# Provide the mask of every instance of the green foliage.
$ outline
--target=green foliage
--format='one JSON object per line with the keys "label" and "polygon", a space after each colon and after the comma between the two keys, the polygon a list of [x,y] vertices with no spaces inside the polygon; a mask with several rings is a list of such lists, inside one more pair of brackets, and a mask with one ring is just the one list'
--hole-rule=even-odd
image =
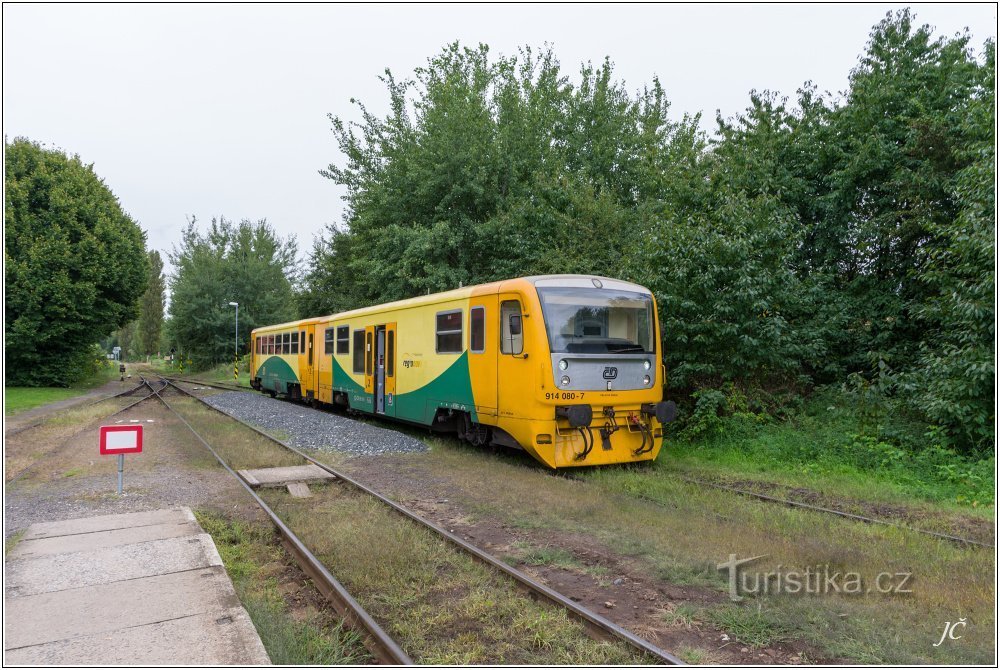
{"label": "green foliage", "polygon": [[[694,156],[699,142],[695,118],[672,123],[666,116],[668,106],[658,81],[633,99],[613,77],[611,62],[581,68],[579,87],[569,84],[551,50],[522,49],[517,56],[492,59],[486,46],[470,49],[453,44],[416,71],[416,80],[398,81],[389,71],[385,75],[391,113],[379,119],[358,101],[361,123],[331,119],[346,164],[330,166],[323,174],[348,189],[346,226],[321,239],[313,253],[307,278],[326,288],[336,286],[346,307],[362,305],[524,274],[574,271],[619,274],[627,250],[638,234],[632,215],[640,199],[654,196],[665,184],[660,171],[681,172],[680,156]],[[318,304],[310,297],[299,302],[305,310]]]}
{"label": "green foliage", "polygon": [[995,45],[989,41],[977,57],[967,35],[937,37],[904,9],[879,22],[849,79],[849,91],[838,101],[806,82],[792,102],[770,91],[752,91],[746,112],[719,122],[711,140],[698,130],[698,117],[670,118],[667,97],[658,81],[633,94],[614,78],[613,63],[585,64],[574,79],[565,75],[551,49],[493,58],[487,47],[448,46],[406,81],[385,72],[390,113],[381,119],[356,100],[360,122],[330,118],[344,159],[321,173],[347,189],[345,222],[315,241],[298,307],[303,317],[509,277],[549,273],[597,273],[640,282],[652,289],[658,301],[670,392],[685,402],[692,432],[712,432],[712,411],[727,413],[706,391],[729,385],[773,394],[769,412],[786,405],[778,396],[849,379],[854,388],[876,384],[878,397],[943,429],[958,451],[989,450],[994,443],[995,231]]}
{"label": "green foliage", "polygon": [[670,455],[674,459],[689,457],[701,461],[714,461],[750,475],[754,471],[789,474],[797,485],[808,485],[804,477],[815,477],[822,482],[846,478],[886,487],[909,496],[976,507],[995,504],[995,457],[966,456],[957,450],[943,427],[929,426],[917,415],[906,411],[905,403],[892,399],[874,399],[871,385],[852,388],[845,384],[842,388],[823,387],[802,407],[787,410],[786,421],[774,422],[761,413],[739,411],[739,392],[730,389],[730,397],[715,389],[695,394],[697,402],[694,414],[684,420],[678,437],[686,442]]}
{"label": "green foliage", "polygon": [[88,164],[57,150],[47,150],[23,137],[5,144],[5,340],[6,382],[28,386],[66,386],[89,374],[93,343],[136,317],[136,303],[146,286],[145,235],[133,219],[126,214],[115,196]]}
{"label": "green foliage", "polygon": [[177,273],[170,278],[169,339],[186,367],[190,365],[202,369],[234,358],[237,336],[235,330],[235,309],[229,302],[239,302],[239,353],[245,353],[251,330],[255,327],[294,320],[295,312],[291,281],[296,274],[296,246],[293,238],[282,239],[265,220],[254,222],[244,220],[237,224],[220,218],[213,220],[207,231],[199,232],[196,221],[190,221],[183,234],[181,246],[169,255]]}
{"label": "green foliage", "polygon": [[152,249],[148,254],[148,286],[141,299],[138,327],[139,352],[143,355],[151,355],[161,351],[159,347],[164,314],[165,300],[165,285],[163,273],[163,263],[158,251]]}

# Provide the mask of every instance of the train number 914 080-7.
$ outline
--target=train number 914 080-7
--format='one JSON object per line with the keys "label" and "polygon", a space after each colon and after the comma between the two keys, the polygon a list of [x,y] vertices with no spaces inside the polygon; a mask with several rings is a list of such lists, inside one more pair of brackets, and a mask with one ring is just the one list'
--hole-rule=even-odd
{"label": "train number 914 080-7", "polygon": [[585,393],[581,392],[580,393],[574,392],[545,392],[545,400],[574,400],[583,399]]}

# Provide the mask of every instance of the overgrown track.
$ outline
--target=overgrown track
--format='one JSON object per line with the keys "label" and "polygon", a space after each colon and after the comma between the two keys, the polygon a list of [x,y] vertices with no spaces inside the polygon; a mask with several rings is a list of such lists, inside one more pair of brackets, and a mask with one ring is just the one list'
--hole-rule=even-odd
{"label": "overgrown track", "polygon": [[[74,409],[80,409],[92,406],[105,401],[121,397],[129,396],[140,389],[149,389],[149,393],[129,404],[102,418],[107,419],[123,413],[154,396],[156,392],[147,380],[140,376],[140,384],[128,390],[87,403],[71,407]],[[32,470],[36,465],[59,449],[61,445],[57,445],[42,454],[4,484],[8,486],[16,482],[23,476]],[[36,427],[47,420],[43,418],[38,422],[11,432],[11,436],[29,428]]]}
{"label": "overgrown track", "polygon": [[[679,658],[639,637],[544,585],[537,583],[525,574],[484,551],[339,471],[236,417],[214,407],[196,395],[163,378],[169,386],[197,400],[214,411],[238,423],[329,473],[361,492],[375,498],[396,512],[428,529],[476,559],[513,579],[515,584],[535,598],[541,599],[567,611],[570,616],[581,623],[589,636],[595,639],[622,642],[667,665],[684,665]],[[237,476],[277,525],[281,522],[259,497]],[[237,475],[199,435],[199,440],[209,449],[230,473]],[[157,394],[164,403],[197,435],[193,428]],[[281,523],[279,531],[292,533]]]}
{"label": "overgrown track", "polygon": [[219,382],[208,382],[201,380],[177,377],[165,377],[161,376],[161,379],[171,382],[180,382],[188,384],[207,386],[225,390],[248,391],[253,391],[252,387],[229,383]]}
{"label": "overgrown track", "polygon": [[230,467],[218,453],[194,428],[186,419],[163,398],[161,392],[169,387],[177,390],[190,397],[198,397],[171,383],[164,378],[163,385],[151,393],[190,430],[201,443],[218,461],[224,469],[236,478],[257,504],[268,516],[278,531],[284,544],[305,572],[313,581],[317,587],[333,604],[335,609],[351,628],[364,635],[366,646],[378,661],[385,664],[412,665],[413,661],[349,593],[346,589],[250,486]]}
{"label": "overgrown track", "polygon": [[[131,395],[144,388],[148,388],[148,384],[144,378],[140,377],[140,383],[133,387],[115,394],[100,397],[88,402],[71,405],[66,408],[75,410],[85,408],[110,400]],[[36,427],[48,420],[49,416],[45,415],[34,422],[6,432],[5,435],[11,436]]]}
{"label": "overgrown track", "polygon": [[[768,502],[776,503],[805,510],[833,515],[860,522],[885,526],[922,534],[968,546],[976,546],[994,549],[995,545],[971,539],[890,522],[883,519],[874,518],[801,502],[777,497],[726,485],[687,477],[679,476],[681,480],[693,485],[709,487]],[[643,496],[643,499],[655,501],[654,499]]]}
{"label": "overgrown track", "polygon": [[[971,547],[995,548],[995,545],[968,538],[921,529],[880,519],[797,501],[790,500],[718,483],[680,476],[678,478],[692,485],[709,487],[747,497],[815,512],[833,515],[859,522],[887,526],[925,535]],[[247,391],[252,389],[238,385],[217,383],[181,378],[163,378],[172,381],[178,381],[190,384],[198,384],[228,390],[238,390]],[[653,497],[638,495],[634,496],[658,505],[663,503]],[[286,444],[278,442],[308,459],[305,455]],[[273,439],[265,433],[258,431],[263,435]],[[227,413],[223,413],[237,420]]]}
{"label": "overgrown track", "polygon": [[[696,486],[708,487],[767,502],[840,517],[859,522],[884,526],[929,536],[970,547],[994,548],[995,545],[977,540],[913,527],[884,520],[825,507],[768,495],[723,484],[677,475],[676,478],[686,483]],[[663,507],[669,507],[664,501],[652,496],[635,493],[625,493],[619,495],[639,499]],[[556,472],[558,476],[580,481],[586,480],[572,472]]]}

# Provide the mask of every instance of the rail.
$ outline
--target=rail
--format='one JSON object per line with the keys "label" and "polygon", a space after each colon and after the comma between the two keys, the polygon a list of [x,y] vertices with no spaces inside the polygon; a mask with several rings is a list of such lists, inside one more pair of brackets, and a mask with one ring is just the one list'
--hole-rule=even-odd
{"label": "rail", "polygon": [[206,406],[303,458],[349,485],[377,499],[398,513],[427,528],[482,562],[514,579],[519,586],[534,595],[539,596],[553,604],[566,610],[584,625],[585,629],[592,638],[603,640],[618,640],[638,649],[665,664],[674,665],[685,665],[678,657],[650,643],[602,616],[582,606],[550,588],[535,581],[522,572],[439,526],[354,479],[348,475],[310,456],[302,451],[229,413],[212,406],[202,398],[168,381],[171,387],[197,400]]}

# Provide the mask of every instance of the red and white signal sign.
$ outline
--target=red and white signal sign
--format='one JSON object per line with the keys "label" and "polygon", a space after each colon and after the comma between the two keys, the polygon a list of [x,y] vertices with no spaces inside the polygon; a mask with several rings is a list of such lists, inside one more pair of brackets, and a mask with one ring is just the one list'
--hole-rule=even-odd
{"label": "red and white signal sign", "polygon": [[143,436],[143,425],[125,425],[121,426],[100,426],[100,455],[111,455],[142,452]]}

